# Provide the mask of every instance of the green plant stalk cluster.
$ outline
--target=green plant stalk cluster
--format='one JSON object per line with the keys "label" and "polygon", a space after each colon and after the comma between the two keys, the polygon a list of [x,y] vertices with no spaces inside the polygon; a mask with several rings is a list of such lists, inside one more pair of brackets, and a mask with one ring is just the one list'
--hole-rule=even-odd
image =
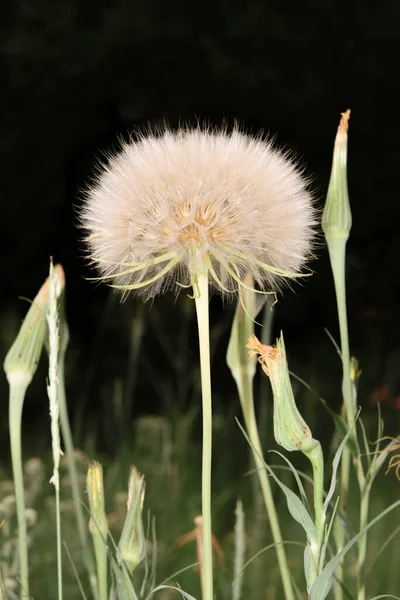
{"label": "green plant stalk cluster", "polygon": [[[275,546],[283,588],[286,600],[294,600],[294,593],[290,573],[278,518],[269,479],[264,467],[263,454],[257,424],[254,406],[254,399],[253,382],[256,366],[255,358],[249,360],[246,344],[250,336],[254,334],[254,323],[251,317],[254,313],[255,293],[245,288],[241,288],[241,298],[237,304],[227,354],[227,362],[237,386],[247,433],[251,442],[252,452],[261,488]],[[251,280],[246,283],[251,287]]]}

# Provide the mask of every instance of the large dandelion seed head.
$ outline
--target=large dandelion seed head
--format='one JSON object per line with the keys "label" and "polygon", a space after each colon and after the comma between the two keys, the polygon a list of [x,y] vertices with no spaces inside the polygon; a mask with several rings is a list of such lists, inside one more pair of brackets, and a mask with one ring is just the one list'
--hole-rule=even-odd
{"label": "large dandelion seed head", "polygon": [[198,275],[208,272],[215,287],[224,293],[237,290],[244,273],[250,273],[262,289],[277,288],[283,276],[292,276],[300,271],[309,256],[315,221],[315,213],[305,180],[291,161],[281,153],[273,149],[270,142],[252,138],[236,130],[232,133],[182,129],[176,132],[165,131],[122,146],[122,150],[104,165],[86,195],[81,217],[92,262],[100,269],[101,278],[126,291],[135,290],[151,297],[177,284],[192,286]]}

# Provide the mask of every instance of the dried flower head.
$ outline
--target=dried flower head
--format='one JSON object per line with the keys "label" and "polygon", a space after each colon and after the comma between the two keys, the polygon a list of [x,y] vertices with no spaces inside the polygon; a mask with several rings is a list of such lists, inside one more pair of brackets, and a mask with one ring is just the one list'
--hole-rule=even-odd
{"label": "dried flower head", "polygon": [[113,286],[126,291],[136,290],[151,298],[177,282],[183,285],[193,285],[198,275],[208,272],[216,288],[225,293],[237,291],[244,273],[249,272],[262,289],[279,285],[279,278],[296,276],[309,256],[315,215],[306,183],[293,163],[283,154],[272,148],[271,142],[252,138],[236,130],[230,133],[197,129],[162,132],[122,146],[121,152],[108,160],[87,192],[81,217],[92,262],[99,268],[103,280],[109,280]]}

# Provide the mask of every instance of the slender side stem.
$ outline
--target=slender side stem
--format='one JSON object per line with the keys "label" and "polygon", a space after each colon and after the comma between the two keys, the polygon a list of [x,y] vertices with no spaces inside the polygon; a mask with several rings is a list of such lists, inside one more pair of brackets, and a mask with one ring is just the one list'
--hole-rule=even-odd
{"label": "slender side stem", "polygon": [[28,547],[27,534],[25,516],[25,506],[23,476],[21,441],[21,429],[22,411],[26,390],[30,381],[25,381],[22,373],[20,378],[15,381],[10,381],[9,423],[12,465],[15,490],[18,527],[18,541],[20,569],[21,598],[29,598]]}
{"label": "slender side stem", "polygon": [[252,445],[252,452],[257,471],[274,542],[276,545],[276,550],[279,567],[286,600],[295,600],[288,563],[284,546],[278,518],[272,493],[269,481],[262,458],[263,454],[256,421],[252,380],[248,373],[242,371],[240,379],[237,382],[241,399],[242,408],[247,432]]}
{"label": "slender side stem", "polygon": [[211,503],[211,469],[212,447],[212,405],[210,363],[209,328],[208,274],[207,272],[197,277],[197,288],[195,292],[195,300],[197,316],[199,337],[203,415],[202,474],[202,512],[203,534],[204,564],[203,587],[203,600],[213,600],[213,579],[212,546]]}
{"label": "slender side stem", "polygon": [[[365,600],[365,565],[367,550],[367,534],[365,533],[360,539],[359,543],[358,562],[357,564],[358,568],[358,583],[357,587],[358,591],[357,600]],[[370,486],[368,485],[362,492],[361,498],[360,515],[360,532],[368,525],[368,517],[370,493]]]}
{"label": "slender side stem", "polygon": [[59,405],[61,430],[65,448],[69,475],[71,483],[71,489],[77,525],[79,539],[83,554],[84,563],[88,574],[94,599],[98,595],[97,591],[95,566],[88,542],[87,527],[83,512],[83,508],[80,496],[77,471],[73,453],[74,448],[69,419],[67,405],[65,389],[64,364],[64,357],[62,354],[59,359],[58,370],[58,399]]}

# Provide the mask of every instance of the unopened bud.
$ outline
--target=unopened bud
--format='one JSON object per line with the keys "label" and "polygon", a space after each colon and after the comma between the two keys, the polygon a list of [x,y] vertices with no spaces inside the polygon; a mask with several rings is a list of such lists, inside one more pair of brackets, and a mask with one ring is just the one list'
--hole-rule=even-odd
{"label": "unopened bud", "polygon": [[306,453],[313,449],[318,443],[312,436],[311,431],[297,409],[291,385],[283,336],[277,340],[276,347],[262,345],[255,336],[250,337],[247,347],[250,351],[250,356],[259,355],[259,359],[264,371],[269,377],[273,393],[274,409],[274,435],[277,443],[289,451],[299,450]]}
{"label": "unopened bud", "polygon": [[90,514],[89,529],[92,535],[101,534],[104,541],[107,538],[108,528],[105,506],[103,480],[103,472],[102,467],[98,462],[94,462],[88,467],[87,478],[87,491],[89,500]]}
{"label": "unopened bud", "polygon": [[347,139],[348,123],[350,116],[350,110],[347,110],[342,116],[338,129],[335,141],[331,174],[322,221],[322,226],[327,242],[339,239],[347,240],[352,226],[352,219],[348,192],[347,179]]}
{"label": "unopened bud", "polygon": [[120,540],[118,547],[119,551],[119,555],[131,576],[144,557],[146,549],[146,542],[142,520],[142,513],[145,491],[144,476],[141,476],[136,468],[132,466],[129,481],[127,506],[128,510]]}
{"label": "unopened bud", "polygon": [[15,383],[24,384],[28,386],[32,379],[37,368],[42,350],[46,327],[46,317],[48,302],[49,280],[47,279],[40,289],[37,295],[31,305],[22,324],[18,334],[5,359],[4,364],[4,370],[10,385]]}

